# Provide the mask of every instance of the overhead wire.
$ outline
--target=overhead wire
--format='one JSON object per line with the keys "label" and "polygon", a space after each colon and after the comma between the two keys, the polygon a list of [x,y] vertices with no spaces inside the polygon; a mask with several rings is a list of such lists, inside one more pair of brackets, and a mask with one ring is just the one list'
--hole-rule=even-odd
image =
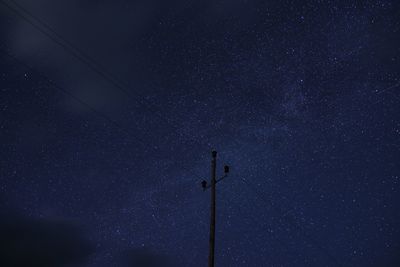
{"label": "overhead wire", "polygon": [[[60,34],[58,33],[50,26],[14,0],[0,0],[2,4],[26,22],[35,28],[40,32],[59,45],[77,59],[87,66],[117,89],[125,94],[130,99],[142,106],[156,108],[154,105],[143,96],[138,94],[137,92],[133,93],[125,87],[128,87],[113,75],[104,67],[99,63],[65,38]],[[164,122],[176,131],[191,139],[193,138],[181,130],[176,124],[172,123],[170,118],[167,118],[156,111],[152,114],[159,118],[160,121]],[[202,146],[210,147],[209,143],[201,143]],[[140,100],[136,97],[134,95],[138,96]]]}
{"label": "overhead wire", "polygon": [[[141,105],[144,104],[132,96],[131,92],[124,87],[119,80],[115,78],[98,63],[60,35],[47,24],[19,4],[12,0],[8,0],[20,9],[19,10],[5,1],[1,0],[4,5],[53,41],[68,51],[77,59],[86,65],[99,75],[109,82],[115,87],[121,91]],[[23,63],[29,69],[43,77],[54,86],[53,87],[61,91],[93,112],[104,119],[123,132],[131,137],[130,131],[125,129],[122,125],[112,119],[107,115],[97,110],[67,90],[59,86],[46,76],[30,67],[30,66]],[[326,253],[338,266],[342,266],[333,256],[315,241],[311,242]],[[176,125],[172,125],[171,123],[158,113],[153,113],[158,117],[169,124],[172,128],[176,129]],[[297,223],[291,220],[287,221],[294,227],[302,229]],[[279,214],[282,212],[277,209],[274,204],[265,202],[269,205]],[[264,199],[255,189],[250,186],[260,200]],[[149,106],[153,105],[140,95],[142,101]],[[146,142],[142,139],[135,138],[146,146]],[[203,146],[204,144],[195,139],[194,141]],[[17,58],[5,52],[10,56],[21,63]],[[280,215],[283,219],[287,217]],[[313,240],[308,235],[308,239]],[[20,11],[22,10],[25,14]],[[41,25],[44,29],[40,27]],[[189,170],[183,167],[184,169]]]}
{"label": "overhead wire", "polygon": [[[37,74],[38,76],[43,78],[54,88],[62,92],[66,95],[70,97],[77,102],[84,106],[89,110],[98,116],[107,121],[116,128],[128,135],[132,139],[132,133],[120,124],[104,113],[99,111],[86,102],[81,99],[69,91],[60,86],[53,81],[44,74],[38,71],[31,66],[20,60],[5,49],[4,48],[0,48],[2,52],[33,73]],[[248,183],[245,183],[254,191],[256,195],[259,199],[264,200],[256,190]],[[284,216],[280,215],[282,212],[278,210],[272,203],[266,203],[269,205],[283,218],[285,218]],[[134,139],[145,145],[147,143],[142,139],[135,137]],[[280,244],[285,246],[288,250],[288,247],[282,242],[284,241],[279,240]],[[336,260],[335,261],[338,265],[336,266],[343,266]],[[182,167],[187,171],[192,172],[188,168]],[[202,179],[199,175],[193,174],[200,179]],[[321,246],[317,246],[321,249],[326,250]],[[329,257],[334,258],[329,252]],[[290,223],[293,225],[293,221],[287,221]],[[301,226],[295,225],[298,229]],[[318,244],[313,241],[314,245]],[[252,220],[256,221],[253,217]]]}
{"label": "overhead wire", "polygon": [[[37,70],[33,67],[19,59],[5,48],[4,45],[0,45],[0,51],[5,55],[12,59],[20,65],[31,72],[39,77],[43,78],[49,85],[55,89],[60,91],[78,103],[85,107],[94,114],[99,117],[106,121],[129,137],[146,146],[148,146],[145,140],[136,136],[134,132],[126,128],[106,114],[98,110],[83,100],[61,86],[48,77],[43,73]],[[183,165],[182,168],[183,169],[191,173],[193,172],[190,170],[187,167]],[[193,173],[193,175],[201,179],[199,175]],[[154,149],[154,147],[150,146]]]}
{"label": "overhead wire", "polygon": [[[123,127],[117,122],[107,115],[99,111],[86,102],[81,99],[74,94],[60,86],[49,78],[47,76],[26,63],[20,60],[14,55],[5,49],[4,45],[0,45],[0,49],[3,54],[9,57],[22,66],[26,69],[42,78],[50,85],[54,88],[62,92],[63,93],[95,114],[105,120],[124,133],[129,134],[129,131]],[[143,143],[145,140],[136,139]]]}

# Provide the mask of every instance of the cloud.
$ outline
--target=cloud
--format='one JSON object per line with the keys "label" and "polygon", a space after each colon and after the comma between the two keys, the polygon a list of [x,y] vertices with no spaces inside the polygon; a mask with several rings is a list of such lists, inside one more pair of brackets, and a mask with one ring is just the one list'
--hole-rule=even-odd
{"label": "cloud", "polygon": [[[135,85],[133,91],[141,87],[132,76],[132,69],[131,62],[137,62],[137,55],[133,53],[131,47],[136,41],[141,33],[147,29],[154,19],[158,6],[152,1],[137,1],[129,3],[125,1],[103,1],[99,3],[91,1],[62,1],[56,4],[48,0],[41,0],[37,2],[25,1],[16,1],[17,5],[10,1],[10,5],[16,9],[27,18],[34,21],[35,27],[25,21],[14,12],[2,6],[3,12],[9,19],[1,18],[0,22],[7,22],[8,27],[3,26],[0,32],[4,37],[4,45],[21,59],[54,81],[59,85],[96,108],[101,109],[116,109],[123,95],[86,65],[72,56],[70,43],[91,58],[95,58],[97,63],[102,66],[107,66],[107,71],[118,77],[122,74],[126,80]],[[70,103],[70,97],[66,97],[66,110],[82,112],[82,107]],[[66,43],[30,16],[30,14],[42,21],[57,33],[69,42]],[[42,29],[54,38],[64,44],[69,50],[62,47],[36,28]]]}
{"label": "cloud", "polygon": [[[159,76],[158,69],[161,65],[165,65],[162,69],[169,69],[171,61],[176,65],[176,56],[172,49],[163,45],[167,36],[175,36],[176,32],[173,21],[178,18],[188,24],[185,31],[191,33],[193,27],[206,27],[210,23],[234,16],[243,19],[252,18],[240,0],[222,1],[175,0],[171,1],[152,0],[148,1],[87,1],[73,0],[56,2],[48,0],[32,1],[19,0],[17,5],[11,1],[7,1],[28,18],[30,13],[47,25],[85,55],[93,59],[128,91],[135,97],[151,94],[152,90],[158,91],[158,86],[153,87],[151,79]],[[40,28],[59,41],[61,40],[39,22],[35,21],[36,28],[3,6],[4,16],[10,19],[0,18],[5,26],[0,27],[0,32],[4,37],[4,44],[19,58],[28,63],[67,90],[97,109],[116,112],[120,111],[126,96],[86,65],[78,60],[68,51],[37,29]],[[72,101],[70,97],[66,97],[65,110],[82,112],[87,111]],[[191,49],[191,45],[186,44],[181,52]],[[188,9],[194,12],[194,16],[186,14]],[[169,59],[164,58],[166,50],[169,54]],[[66,47],[70,46],[61,41]]]}
{"label": "cloud", "polygon": [[92,246],[84,237],[80,229],[74,225],[64,221],[57,221],[14,216],[8,217],[2,216],[0,219],[0,266],[27,267],[53,267],[64,266],[68,264],[79,264],[84,263],[88,256],[94,251]]}

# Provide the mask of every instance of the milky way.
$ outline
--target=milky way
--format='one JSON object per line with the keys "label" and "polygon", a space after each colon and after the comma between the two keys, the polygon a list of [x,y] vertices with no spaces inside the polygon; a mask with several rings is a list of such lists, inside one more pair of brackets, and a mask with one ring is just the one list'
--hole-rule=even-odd
{"label": "milky way", "polygon": [[231,165],[231,174],[217,186],[216,266],[398,266],[400,243],[399,221],[400,143],[400,8],[397,1],[219,1],[51,1],[3,0],[0,5],[1,58],[0,65],[0,139],[0,231],[1,265],[30,266],[63,266],[70,263],[79,266],[145,266],[140,261],[149,261],[147,266],[207,266],[210,195],[201,189],[200,182],[210,176],[211,149],[218,150],[218,175],[222,175],[224,163]]}

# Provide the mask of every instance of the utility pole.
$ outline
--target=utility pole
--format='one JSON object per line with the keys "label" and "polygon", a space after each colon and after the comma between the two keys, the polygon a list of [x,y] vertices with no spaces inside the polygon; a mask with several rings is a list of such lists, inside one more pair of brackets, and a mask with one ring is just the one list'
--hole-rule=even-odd
{"label": "utility pole", "polygon": [[216,159],[217,153],[216,151],[212,151],[211,170],[211,198],[210,223],[209,244],[209,251],[208,266],[210,267],[214,267],[215,249],[215,227],[216,219],[215,221],[216,209]]}
{"label": "utility pole", "polygon": [[202,186],[204,191],[209,188],[211,189],[211,193],[210,214],[210,222],[209,245],[208,267],[214,267],[215,261],[215,237],[216,215],[216,184],[227,176],[229,172],[229,166],[224,166],[224,176],[217,180],[216,177],[216,160],[217,152],[212,150],[211,169],[211,184],[212,185],[208,186],[206,181],[202,181]]}

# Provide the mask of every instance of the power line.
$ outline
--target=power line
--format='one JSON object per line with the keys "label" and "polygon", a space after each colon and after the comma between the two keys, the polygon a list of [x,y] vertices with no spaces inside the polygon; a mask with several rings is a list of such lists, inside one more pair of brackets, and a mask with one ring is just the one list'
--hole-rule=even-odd
{"label": "power line", "polygon": [[[99,75],[112,84],[116,88],[141,105],[143,105],[143,103],[134,98],[129,90],[126,89],[124,85],[103,67],[93,59],[87,55],[74,45],[55,31],[50,26],[13,0],[8,0],[11,2],[18,8],[16,8],[3,0],[0,1],[9,9],[15,13],[21,18],[34,27],[53,41],[68,51],[77,59],[86,65]],[[26,66],[32,71],[47,79],[53,86],[55,88],[63,92],[99,116],[108,121],[113,125],[128,135],[131,133],[118,123],[105,114],[97,110],[82,100],[53,82],[43,74],[35,70],[31,67],[23,63]],[[314,240],[313,242],[316,246],[325,251],[326,254],[338,264],[338,266],[342,266],[334,257]],[[170,123],[164,117],[157,113],[154,113],[160,120],[168,122],[166,123],[176,130],[177,126]],[[148,106],[154,106],[142,96],[140,95],[142,101]],[[288,220],[289,223],[302,230],[298,224],[293,221]],[[146,145],[145,141],[136,137],[135,139]],[[12,56],[7,52],[6,53],[10,56],[20,62],[16,57]],[[196,142],[201,145],[206,145],[198,141]],[[275,206],[271,205],[275,211],[277,211]],[[257,190],[253,191],[259,196]],[[183,169],[189,170],[182,166]],[[264,198],[260,197],[258,198],[262,199]]]}
{"label": "power line", "polygon": [[[112,119],[107,115],[99,111],[86,102],[81,99],[69,91],[60,86],[59,86],[44,74],[39,71],[38,71],[26,63],[20,60],[14,55],[7,51],[4,47],[4,46],[0,49],[3,53],[3,55],[7,55],[7,56],[33,73],[41,77],[46,81],[54,88],[60,91],[71,98],[75,101],[84,106],[89,110],[98,116],[107,121],[115,127],[126,134],[130,134],[130,132],[123,127],[117,122]],[[136,138],[136,139],[144,144],[144,140]]]}
{"label": "power line", "polygon": [[[144,139],[137,137],[134,132],[126,128],[106,114],[98,110],[86,102],[53,81],[43,73],[37,70],[28,64],[22,61],[6,49],[5,50],[4,45],[0,45],[0,50],[5,55],[12,59],[19,64],[33,73],[44,79],[50,85],[55,89],[60,91],[95,114],[97,116],[108,122],[113,126],[131,138],[147,147],[149,147],[147,143]],[[183,165],[180,167],[185,170],[190,173],[191,173],[199,179],[204,179],[190,170],[185,166]],[[151,148],[155,149],[152,145]]]}
{"label": "power line", "polygon": [[[85,55],[81,50],[76,47],[70,42],[64,38],[39,18],[35,16],[30,12],[15,1],[9,0],[11,2],[20,9],[19,10],[5,1],[1,0],[1,1],[6,7],[39,31],[53,41],[62,47],[69,52],[76,58],[83,63],[88,66],[99,75],[105,79],[112,83],[112,85],[123,91],[124,93],[129,95],[130,93],[120,86],[118,81],[116,81],[103,71],[103,67],[97,63],[93,61],[90,57]],[[28,15],[28,16],[19,11],[21,10]],[[41,25],[44,29],[40,27]]]}
{"label": "power line", "polygon": [[[29,65],[20,60],[9,52],[3,48],[0,49],[3,53],[34,73],[43,78],[54,88],[62,92],[80,104],[84,106],[89,110],[98,116],[107,121],[116,128],[128,135],[132,138],[131,132],[114,120],[104,113],[99,111],[86,102],[81,99],[72,93],[62,87],[58,85],[49,78],[44,74],[38,71]],[[320,249],[324,251],[329,257],[333,259],[338,266],[342,266],[331,254],[308,235],[304,231],[298,224],[292,221],[288,220],[288,221],[292,226],[302,230],[303,234],[312,241],[312,243]],[[258,193],[258,191],[251,186],[247,181],[242,178],[242,181],[252,189],[259,199],[264,200],[266,204],[270,204]],[[281,210],[277,209],[274,205],[271,205],[275,212],[277,212],[282,218],[286,219]],[[134,139],[139,142],[147,146],[146,142],[142,138],[135,137]],[[192,171],[182,165],[182,168],[189,172]],[[284,245],[283,241],[279,240],[280,245]],[[195,174],[194,175],[200,179],[201,177]]]}
{"label": "power line", "polygon": [[[91,57],[87,55],[80,49],[54,30],[54,29],[42,20],[33,14],[28,10],[16,2],[12,0],[7,1],[1,0],[1,3],[18,16],[31,25],[43,34],[66,50],[77,59],[86,65],[96,73],[106,80],[112,85],[140,105],[147,107],[157,108],[152,103],[136,92],[134,94],[140,97],[141,101],[134,97],[122,82],[117,79],[108,71]],[[170,120],[161,115],[157,111],[153,114],[176,131],[179,130],[178,126],[170,122]],[[206,146],[210,149],[210,144],[197,142],[198,144]],[[182,133],[191,139],[193,138],[182,132]],[[12,5],[8,3],[8,2],[14,3]]]}

